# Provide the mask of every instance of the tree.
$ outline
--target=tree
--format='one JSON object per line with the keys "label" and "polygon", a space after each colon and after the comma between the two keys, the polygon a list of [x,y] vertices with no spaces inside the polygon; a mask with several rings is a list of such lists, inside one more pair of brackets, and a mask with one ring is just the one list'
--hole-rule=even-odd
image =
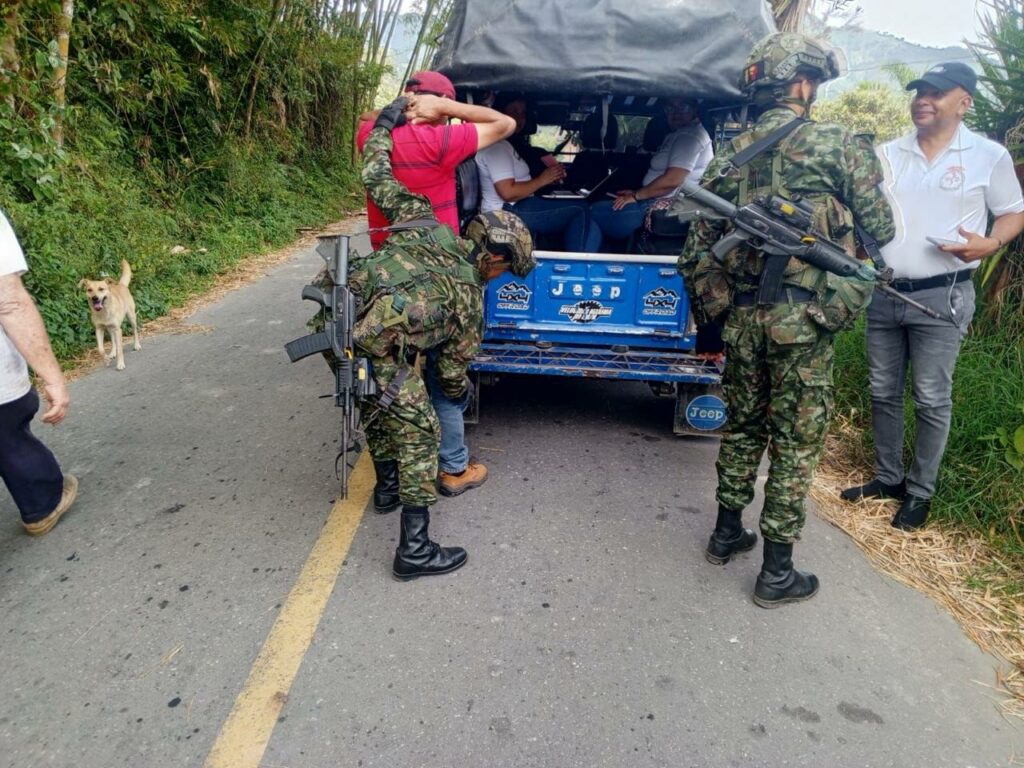
{"label": "tree", "polygon": [[909,114],[909,96],[883,83],[871,82],[860,82],[858,86],[841,94],[835,98],[817,105],[812,116],[817,120],[837,123],[848,127],[854,131],[873,135],[876,142],[887,141],[907,132],[912,126]]}
{"label": "tree", "polygon": [[[982,29],[982,41],[968,45],[982,69],[973,109],[967,118],[973,127],[1005,145],[1019,169],[1024,162],[1024,6],[1017,0],[986,0],[983,4],[989,11],[979,13]],[[988,259],[981,269],[986,293],[986,312],[995,319],[1008,308],[1019,320],[1024,309],[1024,243],[1018,238],[999,254]]]}
{"label": "tree", "polygon": [[57,39],[58,63],[54,72],[53,83],[55,115],[53,132],[54,140],[58,148],[63,147],[63,136],[64,114],[66,103],[66,84],[70,43],[70,37],[74,12],[74,0],[62,0],[56,26],[57,32]]}
{"label": "tree", "polygon": [[798,32],[804,29],[810,8],[814,0],[771,0],[772,12],[779,30],[785,32]]}
{"label": "tree", "polygon": [[443,32],[449,18],[452,6],[452,0],[425,0],[418,34],[403,77],[403,83],[407,81],[413,72],[425,69],[436,51],[439,38]]}

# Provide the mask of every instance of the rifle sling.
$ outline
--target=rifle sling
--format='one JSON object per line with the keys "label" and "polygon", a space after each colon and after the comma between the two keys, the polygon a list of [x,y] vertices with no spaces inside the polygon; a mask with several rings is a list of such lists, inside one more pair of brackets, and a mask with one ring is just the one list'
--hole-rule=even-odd
{"label": "rifle sling", "polygon": [[410,367],[403,365],[398,370],[392,380],[378,398],[377,407],[382,410],[388,409],[397,397],[401,389],[408,377],[411,371]]}
{"label": "rifle sling", "polygon": [[812,122],[806,118],[798,117],[779,127],[767,135],[758,140],[743,150],[735,154],[729,161],[733,168],[739,169],[751,162],[765,152],[771,149],[794,131],[804,124]]}
{"label": "rifle sling", "polygon": [[868,231],[863,228],[859,222],[855,222],[855,229],[856,235],[865,251],[874,263],[876,268],[880,271],[885,269],[886,265],[877,241]]}

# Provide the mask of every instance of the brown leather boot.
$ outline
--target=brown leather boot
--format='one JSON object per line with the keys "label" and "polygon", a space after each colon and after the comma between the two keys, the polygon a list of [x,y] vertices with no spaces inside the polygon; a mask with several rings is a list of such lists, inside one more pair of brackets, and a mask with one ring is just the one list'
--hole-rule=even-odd
{"label": "brown leather boot", "polygon": [[441,471],[440,476],[439,490],[442,495],[450,497],[459,495],[470,489],[477,488],[485,482],[488,476],[487,466],[470,459],[465,470],[458,474],[451,474]]}
{"label": "brown leather boot", "polygon": [[63,478],[63,489],[61,498],[56,508],[44,518],[28,523],[23,522],[23,526],[28,535],[39,536],[48,533],[57,523],[64,513],[68,511],[77,496],[78,486],[78,481],[76,477],[66,473]]}

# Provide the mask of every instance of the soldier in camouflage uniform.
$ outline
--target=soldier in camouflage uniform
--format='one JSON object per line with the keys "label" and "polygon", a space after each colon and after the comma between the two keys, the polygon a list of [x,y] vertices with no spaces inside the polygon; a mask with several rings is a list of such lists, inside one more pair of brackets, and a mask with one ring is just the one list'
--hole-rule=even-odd
{"label": "soldier in camouflage uniform", "polygon": [[[753,598],[763,608],[812,597],[818,589],[818,577],[793,569],[791,549],[805,522],[804,499],[821,453],[832,406],[833,333],[851,324],[870,300],[872,284],[829,274],[793,258],[768,256],[744,244],[717,260],[709,250],[726,232],[726,222],[703,219],[694,224],[678,265],[704,322],[723,318],[727,360],[723,381],[729,419],[723,433],[718,460],[718,518],[706,552],[707,560],[723,565],[733,554],[753,548],[757,534],[742,527],[741,512],[753,499],[758,466],[766,447],[771,463],[760,524],[764,544],[763,563]],[[839,75],[835,53],[817,41],[794,33],[775,33],[756,44],[741,78],[741,89],[762,112],[753,127],[720,152],[704,175],[703,187],[740,206],[760,195],[773,194],[814,204],[816,229],[855,256],[854,221],[882,245],[894,236],[893,215],[879,186],[883,174],[869,141],[837,125],[806,122],[738,170],[730,161],[737,153],[789,122],[807,115],[819,84]]]}
{"label": "soldier in camouflage uniform", "polygon": [[424,382],[410,362],[417,352],[438,351],[437,376],[446,395],[457,400],[467,393],[467,366],[479,349],[482,329],[482,284],[508,269],[523,277],[534,267],[531,238],[525,225],[512,214],[500,212],[479,216],[467,226],[467,239],[458,238],[450,227],[436,223],[427,197],[413,194],[393,177],[391,162],[391,127],[400,122],[404,99],[400,99],[382,112],[364,147],[363,180],[369,195],[392,224],[392,233],[380,250],[353,263],[348,282],[357,300],[357,319],[353,332],[355,346],[369,357],[380,395],[362,404],[363,425],[378,476],[375,504],[395,494],[403,506],[400,539],[392,571],[400,580],[451,572],[465,564],[465,549],[441,547],[428,538],[429,506],[435,503],[440,428]]}

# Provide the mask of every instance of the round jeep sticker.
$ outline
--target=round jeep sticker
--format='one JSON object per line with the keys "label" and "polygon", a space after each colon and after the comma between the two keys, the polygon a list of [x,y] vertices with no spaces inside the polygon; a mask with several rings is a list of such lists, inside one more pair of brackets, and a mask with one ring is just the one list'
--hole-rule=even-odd
{"label": "round jeep sticker", "polygon": [[691,400],[686,409],[686,421],[695,429],[705,431],[712,431],[722,426],[727,421],[726,406],[722,399],[714,395],[702,395]]}

